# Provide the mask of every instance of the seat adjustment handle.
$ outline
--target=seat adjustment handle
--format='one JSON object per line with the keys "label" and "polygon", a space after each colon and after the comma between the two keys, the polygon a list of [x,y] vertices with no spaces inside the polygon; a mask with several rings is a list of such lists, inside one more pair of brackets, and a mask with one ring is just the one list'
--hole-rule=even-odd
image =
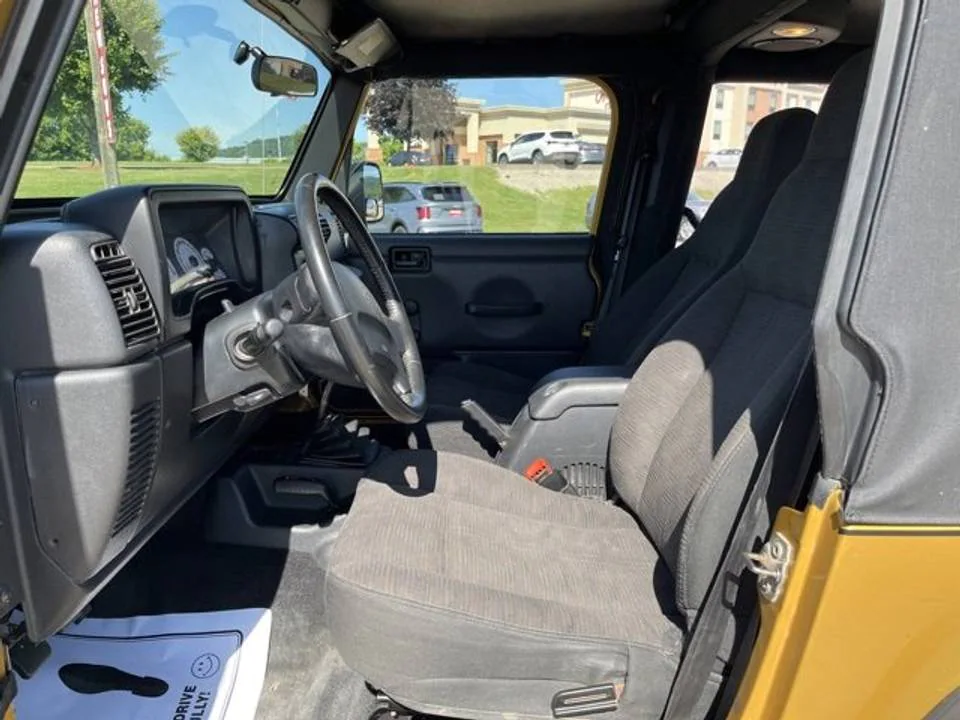
{"label": "seat adjustment handle", "polygon": [[619,707],[619,695],[617,686],[611,683],[587,686],[559,692],[554,695],[551,704],[551,710],[554,718],[570,718],[590,716],[597,714],[616,711]]}

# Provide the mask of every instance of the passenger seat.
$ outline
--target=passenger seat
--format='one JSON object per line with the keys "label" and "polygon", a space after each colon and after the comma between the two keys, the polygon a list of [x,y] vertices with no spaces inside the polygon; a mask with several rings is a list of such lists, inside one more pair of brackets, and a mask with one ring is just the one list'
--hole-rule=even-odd
{"label": "passenger seat", "polygon": [[[734,178],[715,198],[695,233],[687,242],[668,253],[636,281],[614,303],[594,331],[582,362],[586,365],[621,366],[634,370],[663,334],[709,286],[741,259],[750,245],[769,202],[784,179],[792,172],[804,153],[815,116],[810,110],[796,108],[776,112],[759,121],[750,135]],[[499,422],[511,423],[537,384],[531,379],[478,363],[452,362],[439,365],[427,378],[427,395],[430,406],[425,423],[430,447],[484,456],[485,452],[462,428],[461,401],[472,398]]]}

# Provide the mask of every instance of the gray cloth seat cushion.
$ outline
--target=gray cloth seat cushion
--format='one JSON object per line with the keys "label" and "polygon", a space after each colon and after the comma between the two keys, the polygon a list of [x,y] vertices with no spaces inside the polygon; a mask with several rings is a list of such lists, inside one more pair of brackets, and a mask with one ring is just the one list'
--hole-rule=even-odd
{"label": "gray cloth seat cushion", "polygon": [[[676,320],[725,272],[746,253],[775,191],[797,165],[804,152],[816,116],[810,110],[795,108],[776,112],[760,120],[750,134],[734,178],[715,198],[695,233],[688,241],[665,255],[634,282],[612,304],[608,314],[597,324],[582,361],[589,365],[620,365],[636,368]],[[511,424],[536,384],[533,380],[477,363],[444,363],[427,376],[427,395],[430,406],[426,420],[429,447],[488,457],[486,450],[462,437],[460,402],[473,398],[501,423]]]}
{"label": "gray cloth seat cushion", "polygon": [[361,484],[330,560],[326,583],[327,610],[335,640],[346,661],[377,687],[388,688],[391,696],[422,711],[463,718],[550,717],[549,700],[557,691],[595,683],[622,683],[631,678],[621,711],[604,717],[647,718],[642,708],[661,708],[677,665],[682,632],[672,598],[673,578],[631,515],[611,505],[551,492],[491,463],[449,453],[399,452],[377,464]]}

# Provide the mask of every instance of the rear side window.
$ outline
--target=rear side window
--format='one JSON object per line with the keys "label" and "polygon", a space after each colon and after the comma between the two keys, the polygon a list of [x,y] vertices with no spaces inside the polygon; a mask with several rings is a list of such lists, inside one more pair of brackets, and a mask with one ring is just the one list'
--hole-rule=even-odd
{"label": "rear side window", "polygon": [[[440,208],[440,212],[397,208],[394,214],[371,226],[371,232],[515,233],[519,234],[586,233],[592,225],[592,206],[612,151],[610,134],[614,104],[600,85],[582,78],[555,77],[549,78],[401,79],[376,82],[371,86],[356,129],[352,157],[379,164],[385,183],[402,183],[414,189],[418,201],[473,204],[464,208]],[[417,153],[417,162],[401,162],[395,159],[399,153]]]}
{"label": "rear side window", "polygon": [[463,187],[454,185],[444,185],[442,186],[425,186],[422,193],[423,197],[428,200],[435,202],[462,202],[470,200],[469,194]]}

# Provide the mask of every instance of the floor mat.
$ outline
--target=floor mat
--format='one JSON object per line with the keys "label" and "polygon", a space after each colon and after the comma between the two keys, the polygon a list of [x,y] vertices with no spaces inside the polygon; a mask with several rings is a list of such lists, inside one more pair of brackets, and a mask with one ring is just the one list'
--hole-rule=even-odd
{"label": "floor mat", "polygon": [[265,720],[367,720],[375,703],[362,678],[345,665],[333,646],[326,624],[323,602],[323,571],[313,554],[224,545],[175,544],[158,536],[102,591],[94,603],[92,614],[98,617],[123,617],[135,615],[206,611],[248,607],[270,607],[273,617],[268,663],[257,718]]}
{"label": "floor mat", "polygon": [[271,612],[262,608],[222,612],[164,615],[118,619],[87,618],[50,639],[51,654],[33,677],[20,683],[16,706],[20,720],[55,720],[73,718],[128,718],[132,720],[149,720],[180,717],[195,720],[253,720],[263,685],[270,637]]}

